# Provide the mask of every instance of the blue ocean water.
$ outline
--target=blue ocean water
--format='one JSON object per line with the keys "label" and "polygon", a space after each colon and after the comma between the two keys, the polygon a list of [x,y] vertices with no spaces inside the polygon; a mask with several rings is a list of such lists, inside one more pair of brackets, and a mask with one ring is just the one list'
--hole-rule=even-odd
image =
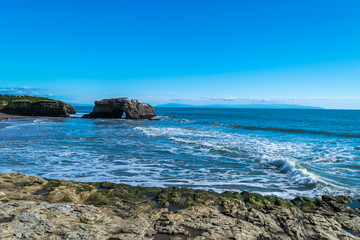
{"label": "blue ocean water", "polygon": [[136,121],[120,119],[81,119],[80,116],[91,111],[90,107],[78,107],[76,116],[69,118],[13,119],[0,122],[0,172],[17,172],[49,178],[83,181],[109,181],[144,186],[177,186],[211,190],[221,192],[226,190],[237,191],[249,191],[289,198],[296,196],[319,196],[323,194],[338,195],[342,194],[360,197],[360,111],[344,110],[224,109],[166,108],[156,108],[159,121]]}

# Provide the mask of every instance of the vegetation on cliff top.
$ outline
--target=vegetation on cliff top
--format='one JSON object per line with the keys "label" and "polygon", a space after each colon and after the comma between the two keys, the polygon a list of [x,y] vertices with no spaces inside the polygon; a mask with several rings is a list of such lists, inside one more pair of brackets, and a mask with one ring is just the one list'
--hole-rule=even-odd
{"label": "vegetation on cliff top", "polygon": [[0,101],[5,101],[7,102],[19,100],[28,100],[32,102],[34,102],[46,100],[51,100],[51,99],[44,97],[28,96],[0,96]]}

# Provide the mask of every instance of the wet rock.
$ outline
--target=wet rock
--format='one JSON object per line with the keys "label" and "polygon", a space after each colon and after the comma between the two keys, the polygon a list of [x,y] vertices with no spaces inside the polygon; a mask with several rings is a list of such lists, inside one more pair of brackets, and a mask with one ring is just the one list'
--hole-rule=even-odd
{"label": "wet rock", "polygon": [[115,98],[111,99],[105,99],[100,101],[96,101],[94,109],[92,113],[82,116],[85,118],[121,118],[125,112],[126,115],[126,119],[150,119],[156,116],[155,110],[152,106],[148,104],[142,103],[138,100],[134,99],[129,100],[128,98]]}

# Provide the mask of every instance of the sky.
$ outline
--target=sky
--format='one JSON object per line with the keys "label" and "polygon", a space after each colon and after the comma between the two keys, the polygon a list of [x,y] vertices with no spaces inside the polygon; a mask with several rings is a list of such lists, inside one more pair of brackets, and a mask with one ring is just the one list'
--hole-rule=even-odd
{"label": "sky", "polygon": [[152,0],[82,1],[54,0],[50,1],[0,0],[0,93],[31,94],[46,96],[73,103],[90,104],[99,99],[125,96],[138,99],[151,104],[180,103],[200,105],[205,104],[233,104],[272,103],[308,105],[329,108],[360,109],[360,1],[305,0],[301,1],[233,0],[224,1],[200,0],[196,1],[182,0],[165,1]]}

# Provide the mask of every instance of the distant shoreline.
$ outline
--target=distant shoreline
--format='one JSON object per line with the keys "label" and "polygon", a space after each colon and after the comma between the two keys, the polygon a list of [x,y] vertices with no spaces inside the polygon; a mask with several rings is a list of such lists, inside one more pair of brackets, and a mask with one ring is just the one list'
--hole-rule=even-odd
{"label": "distant shoreline", "polygon": [[221,104],[199,105],[181,104],[175,103],[169,103],[165,104],[157,105],[154,107],[164,107],[185,108],[215,108],[236,109],[325,109],[325,108],[313,106],[308,106],[289,104]]}

